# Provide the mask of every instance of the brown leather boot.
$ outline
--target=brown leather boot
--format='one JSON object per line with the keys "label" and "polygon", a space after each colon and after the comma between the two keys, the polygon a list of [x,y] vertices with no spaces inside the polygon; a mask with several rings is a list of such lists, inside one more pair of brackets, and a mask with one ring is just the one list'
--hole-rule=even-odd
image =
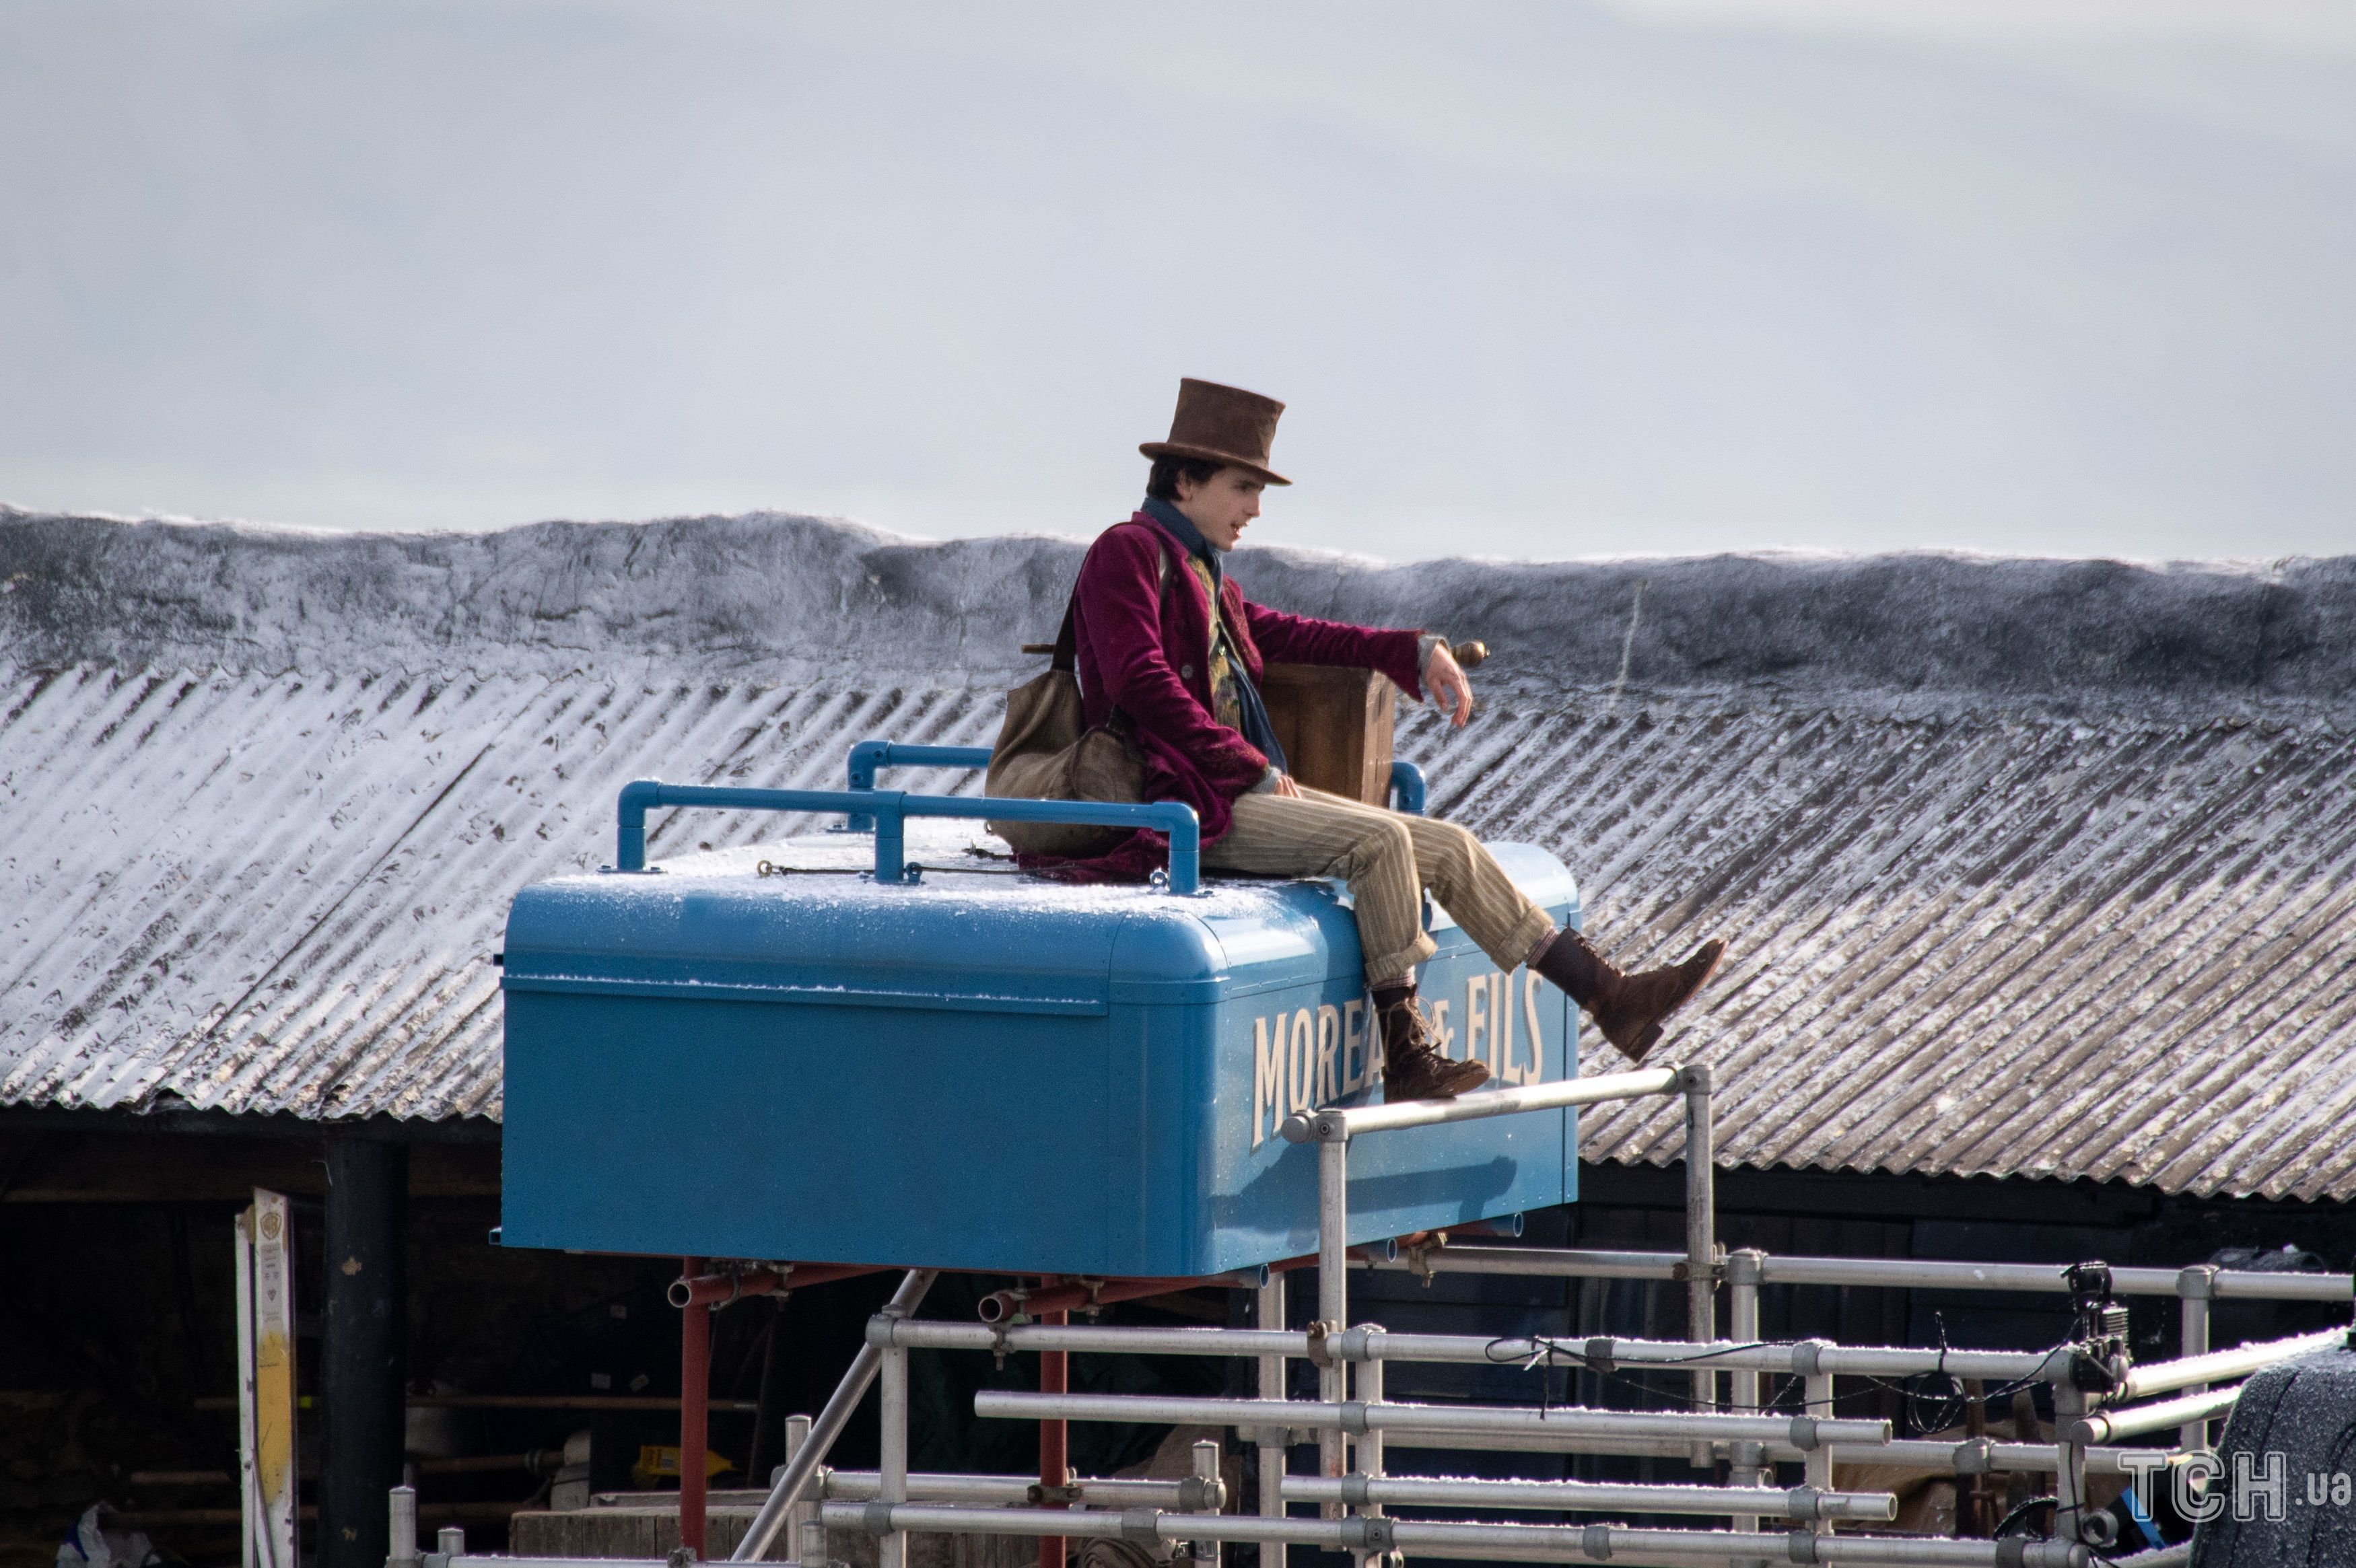
{"label": "brown leather boot", "polygon": [[1487,1065],[1479,1061],[1455,1061],[1440,1055],[1431,1043],[1428,1023],[1422,1012],[1412,981],[1401,986],[1378,987],[1374,993],[1384,1037],[1386,1100],[1394,1103],[1410,1100],[1452,1098],[1486,1082],[1490,1075]]}
{"label": "brown leather boot", "polygon": [[1628,975],[1601,959],[1576,931],[1565,929],[1532,963],[1533,968],[1567,992],[1591,1017],[1608,1041],[1636,1062],[1661,1039],[1665,1017],[1693,997],[1716,969],[1726,948],[1722,940],[1707,940],[1680,964]]}

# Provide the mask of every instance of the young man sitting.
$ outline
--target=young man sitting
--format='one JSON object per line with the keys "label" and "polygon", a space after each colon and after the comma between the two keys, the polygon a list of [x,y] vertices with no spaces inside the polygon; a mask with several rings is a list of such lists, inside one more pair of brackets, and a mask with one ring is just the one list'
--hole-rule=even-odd
{"label": "young man sitting", "polygon": [[1678,965],[1629,975],[1606,963],[1575,931],[1558,931],[1467,829],[1429,817],[1400,814],[1301,786],[1291,776],[1258,689],[1265,660],[1377,669],[1419,700],[1428,692],[1462,727],[1472,710],[1469,681],[1443,639],[1415,631],[1374,629],[1291,615],[1247,602],[1220,563],[1258,514],[1263,486],[1290,483],[1267,465],[1281,404],[1248,391],[1183,379],[1169,440],[1141,446],[1152,464],[1143,508],[1098,539],[1082,565],[1074,598],[1076,666],[1088,726],[1125,715],[1146,763],[1146,798],[1185,800],[1202,821],[1204,868],[1262,875],[1341,877],[1351,888],[1368,981],[1381,1019],[1387,1098],[1451,1097],[1485,1081],[1487,1066],[1440,1056],[1417,998],[1414,967],[1436,950],[1419,918],[1425,889],[1505,972],[1526,963],[1583,1007],[1613,1046],[1637,1060],[1661,1037],[1663,1018],[1694,995],[1719,965],[1724,944],[1708,940]]}

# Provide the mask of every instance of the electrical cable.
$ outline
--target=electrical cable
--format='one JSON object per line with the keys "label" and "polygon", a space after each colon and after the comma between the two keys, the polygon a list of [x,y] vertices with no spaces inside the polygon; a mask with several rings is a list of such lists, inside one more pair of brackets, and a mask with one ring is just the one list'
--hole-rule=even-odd
{"label": "electrical cable", "polygon": [[[1600,1362],[1580,1349],[1547,1336],[1517,1336],[1494,1339],[1483,1349],[1488,1365],[1521,1365],[1523,1371],[1554,1368],[1566,1363],[1654,1398],[1696,1409],[1716,1409],[1714,1402],[1661,1390],[1610,1362]],[[1917,1374],[1901,1383],[1869,1374],[1856,1378],[1866,1385],[1824,1402],[1799,1401],[1791,1413],[1806,1413],[1821,1402],[1827,1415],[1837,1413],[1838,1404],[1874,1392],[1892,1392],[1907,1402],[1911,1418],[1916,1392],[1909,1386],[1916,1378],[1944,1376],[1958,1391],[1945,1401],[1961,1410],[1976,1404],[1985,1408],[2043,1381],[2033,1376],[2018,1379],[1975,1396],[1962,1390],[1958,1381],[1943,1371]],[[1644,1372],[1691,1368],[1710,1363],[1739,1351],[1787,1347],[1794,1342],[1753,1341],[1644,1363]],[[1787,1375],[1783,1385],[1761,1405],[1762,1412],[1783,1412],[1785,1396],[1804,1381],[1795,1375]],[[1498,1356],[1498,1348],[1508,1345],[1538,1347],[1535,1350]],[[2045,1356],[2067,1347],[2069,1340],[2046,1348]],[[1949,1347],[1939,1346],[1942,1363]],[[1918,1430],[1944,1430],[1947,1424]],[[1542,1412],[1547,1392],[1542,1383]]]}
{"label": "electrical cable", "polygon": [[[1994,1531],[1994,1539],[2005,1539],[2017,1522],[2024,1521],[2032,1511],[2040,1508],[2053,1508],[2058,1512],[2058,1496],[2045,1496],[2026,1500],[2007,1513]],[[2051,1540],[2050,1530],[2045,1538]]]}
{"label": "electrical cable", "polygon": [[[1511,1366],[1519,1363],[1523,1371],[1537,1370],[1542,1361],[1549,1371],[1565,1361],[1606,1380],[1656,1398],[1670,1400],[1696,1408],[1715,1408],[1714,1404],[1693,1397],[1665,1392],[1636,1377],[1620,1371],[1615,1364],[1597,1362],[1581,1349],[1574,1349],[1547,1336],[1512,1336],[1494,1339],[1484,1347],[1484,1357],[1490,1365]],[[1730,1345],[1700,1353],[1645,1363],[1646,1371],[1711,1362],[1736,1351],[1774,1348],[1771,1341]],[[1509,1344],[1538,1347],[1533,1352],[1497,1356],[1497,1349]],[[1543,1416],[1549,1383],[1542,1378],[1540,1409]]]}
{"label": "electrical cable", "polygon": [[[1622,1372],[1617,1365],[1547,1336],[1519,1336],[1493,1339],[1483,1349],[1487,1364],[1550,1371],[1563,1362],[1653,1398],[1695,1409],[1716,1409],[1714,1403],[1655,1388],[1641,1376]],[[1898,1383],[1874,1375],[1858,1379],[1868,1386],[1822,1402],[1831,1415],[1842,1401],[1875,1392],[1895,1392],[1907,1401],[1908,1415],[1924,1431],[1944,1430],[1952,1421],[1934,1427],[1921,1424],[1916,1402],[1922,1395],[1912,1386],[1922,1378],[1944,1378],[1954,1392],[1942,1397],[1941,1412],[2004,1401],[2043,1380],[2032,1376],[2015,1380],[1975,1397],[1944,1366],[1949,1345],[1940,1321],[1939,1367]],[[1738,1351],[1786,1347],[1794,1342],[1753,1341],[1647,1362],[1645,1372],[1690,1368],[1717,1361]],[[2039,1507],[2058,1509],[2057,1496],[2029,1499],[2007,1514],[1993,1533],[1998,1540]],[[1788,1373],[1774,1392],[1762,1401],[1762,1413],[1782,1413],[1786,1395],[1804,1391],[1804,1378]],[[1543,1420],[1552,1380],[1542,1377],[1539,1410]],[[1816,1403],[1801,1398],[1792,1414],[1814,1409]],[[2107,1568],[2115,1560],[2096,1550],[2094,1559]],[[2072,1342],[2064,1340],[2046,1349],[2047,1357]],[[1500,1357],[1499,1349],[1511,1344],[1515,1353]]]}

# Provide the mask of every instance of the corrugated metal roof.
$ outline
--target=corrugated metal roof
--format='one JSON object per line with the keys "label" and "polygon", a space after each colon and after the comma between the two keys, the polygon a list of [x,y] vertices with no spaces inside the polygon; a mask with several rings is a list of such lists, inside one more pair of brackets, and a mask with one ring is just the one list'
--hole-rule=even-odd
{"label": "corrugated metal roof", "polygon": [[[509,896],[525,882],[611,859],[614,795],[632,776],[774,786],[840,784],[847,741],[875,731],[948,743],[985,743],[998,722],[993,705],[969,692],[832,693],[760,683],[655,683],[599,677],[257,677],[80,667],[54,672],[1,667],[0,775],[7,801],[0,859],[9,892],[0,961],[0,1103],[137,1108],[168,1104],[316,1116],[498,1115],[499,1086],[497,952]],[[678,814],[657,821],[654,853],[779,834],[779,819]]]}
{"label": "corrugated metal roof", "polygon": [[[1930,719],[1687,700],[1608,705],[1601,694],[1585,709],[1499,714],[1438,752],[1432,806],[1492,837],[1542,841],[1580,870],[1591,933],[1624,959],[1659,959],[1713,932],[1731,942],[1727,966],[1664,1049],[1717,1070],[1720,1158],[1745,1165],[2118,1179],[2175,1190],[2315,1198],[2356,1196],[2356,734],[2324,721],[2166,724],[1979,713]],[[1663,1108],[1632,1104],[1587,1113],[1583,1150],[1590,1157],[1660,1162],[1682,1157],[1682,1128]],[[1433,745],[1434,727],[1419,720],[1406,749]],[[1588,1053],[1590,1072],[1620,1061],[1608,1048]]]}
{"label": "corrugated metal roof", "polygon": [[[1486,571],[1508,588],[1522,672],[1462,735],[1410,713],[1400,749],[1428,764],[1435,806],[1491,837],[1539,841],[1578,870],[1599,940],[1628,960],[1669,955],[1706,931],[1730,936],[1733,957],[1667,1049],[1719,1069],[1721,1157],[1746,1164],[2126,1179],[2172,1190],[2356,1198],[2356,1149],[2343,1135],[2356,1099],[2356,723],[2323,695],[2343,650],[2331,636],[2266,629],[2350,622],[2356,572],[2329,562],[2281,572],[2092,573],[2078,563],[1905,563],[1912,605],[2028,581],[2061,617],[2076,578],[2112,598],[2092,632],[2049,627],[2035,695],[1970,688],[1981,650],[1944,622],[1953,656],[1886,698],[1868,679],[1791,690],[1786,652],[1709,688],[1712,593],[1768,625],[1784,592],[1829,628],[1807,650],[1818,673],[1847,668],[1837,632],[1891,571],[1733,562],[1652,567],[1666,611],[1598,635],[1591,613],[1622,598],[1625,567],[1434,567],[1435,592],[1472,605]],[[0,604],[0,1104],[438,1118],[498,1115],[496,947],[513,889],[610,858],[613,795],[630,776],[779,785],[832,784],[859,737],[985,744],[996,729],[1004,646],[1050,629],[1070,547],[1037,540],[923,549],[791,524],[834,552],[798,581],[771,533],[746,523],[537,530],[442,544],[22,519],[5,528]],[[2128,669],[2145,606],[2227,645],[2271,649],[2245,679],[2204,652],[2200,702],[2166,662]],[[1323,604],[1301,558],[1259,567],[1285,601],[1376,619],[1405,580],[1351,566]],[[1588,1114],[1590,1157],[1662,1162],[1682,1154],[1674,1120],[1635,1105]],[[657,820],[656,854],[793,832],[777,819],[691,814]],[[687,617],[743,628],[773,580],[787,611],[705,658],[669,645]],[[1553,681],[1538,657],[1546,594],[1559,594],[1584,651]],[[179,668],[156,655],[203,645],[300,663],[300,669]],[[348,575],[397,611],[380,615],[343,587],[337,562],[380,563]],[[2082,663],[2104,699],[2060,709]],[[1894,668],[1895,621],[1856,666]],[[1685,690],[1643,689],[1648,657],[1676,670]],[[448,588],[458,565],[495,556],[498,571]],[[1615,701],[1612,667],[1633,648],[1637,677]],[[429,673],[436,648],[489,673]],[[498,654],[542,621],[562,635]]]}

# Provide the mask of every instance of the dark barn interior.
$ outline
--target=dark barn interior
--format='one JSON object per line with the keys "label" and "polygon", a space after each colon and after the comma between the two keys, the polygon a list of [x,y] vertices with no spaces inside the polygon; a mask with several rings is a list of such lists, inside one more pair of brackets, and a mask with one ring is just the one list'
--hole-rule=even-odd
{"label": "dark barn interior", "polygon": [[[48,1565],[72,1522],[95,1503],[112,1504],[170,1557],[210,1566],[239,1555],[229,1225],[256,1185],[295,1198],[307,1508],[318,1506],[320,1448],[337,1375],[323,1362],[328,1276],[340,1253],[328,1246],[328,1150],[311,1129],[283,1125],[266,1136],[183,1113],[178,1130],[124,1129],[119,1117],[15,1111],[0,1121],[0,1274],[16,1284],[0,1300],[0,1417],[6,1428],[0,1546],[7,1565]],[[680,1260],[570,1255],[498,1248],[496,1129],[374,1129],[406,1170],[400,1383],[355,1392],[406,1403],[406,1456],[426,1524],[463,1523],[474,1545],[497,1550],[514,1509],[541,1508],[567,1436],[591,1432],[598,1489],[629,1489],[640,1450],[678,1443],[680,1315],[664,1298]],[[1726,1245],[1793,1254],[2175,1266],[2219,1261],[2344,1271],[2356,1260],[2356,1214],[2346,1204],[2189,1199],[2109,1184],[1732,1169],[1719,1174],[1720,1236]],[[740,1303],[713,1316],[712,1447],[732,1466],[714,1484],[737,1486],[777,1462],[784,1415],[821,1406],[894,1276],[880,1275]],[[1648,1281],[1526,1281],[1378,1274],[1355,1287],[1366,1317],[1403,1330],[1675,1338],[1682,1328],[1682,1291]],[[2065,1297],[1771,1285],[1762,1296],[1763,1334],[1867,1343],[2033,1348],[2057,1342],[2069,1328]],[[971,1417],[972,1388],[1035,1386],[1035,1358],[1017,1353],[1005,1365],[927,1352],[917,1357],[924,1468],[1019,1473],[1034,1463],[1028,1428]],[[1587,1164],[1580,1204],[1528,1216],[1527,1245],[1673,1251],[1682,1240],[1681,1176],[1668,1168]],[[1662,1390],[1564,1368],[1483,1373],[1485,1397],[1642,1407]],[[1217,1362],[1076,1358],[1074,1387],[1127,1392],[1220,1392]],[[2222,1302],[2211,1331],[2221,1347],[2345,1321],[2340,1307]],[[1108,1307],[1106,1322],[1248,1321],[1249,1292],[1205,1290]],[[1080,1424],[1071,1432],[1076,1471],[1107,1475],[1149,1456],[1167,1430]],[[1499,1456],[1495,1474],[1679,1479],[1663,1461]],[[1843,1408],[1919,1427],[1925,1403],[1891,1387],[1843,1387]],[[967,1318],[995,1278],[951,1275],[935,1289],[926,1315]],[[2172,1354],[2173,1304],[2135,1303],[2137,1349]],[[873,1467],[876,1457],[872,1401],[835,1450],[841,1466]],[[1400,1398],[1472,1394],[1470,1374],[1426,1368]],[[1305,1274],[1294,1311],[1314,1298]]]}

